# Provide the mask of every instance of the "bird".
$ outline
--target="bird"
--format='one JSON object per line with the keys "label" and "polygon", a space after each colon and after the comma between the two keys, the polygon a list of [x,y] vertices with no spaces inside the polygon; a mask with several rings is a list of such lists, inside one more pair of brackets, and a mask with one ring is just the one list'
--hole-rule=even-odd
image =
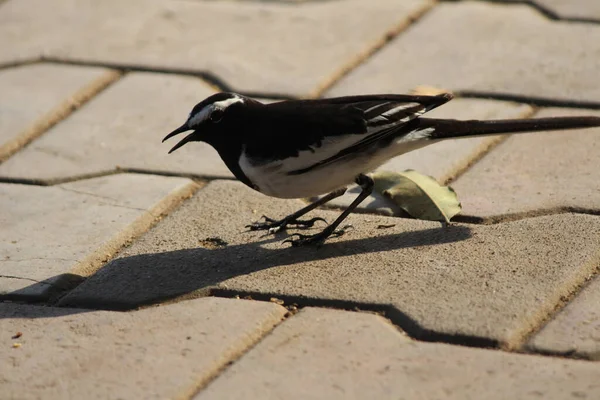
{"label": "bird", "polygon": [[293,226],[308,228],[323,218],[299,219],[312,210],[344,194],[348,186],[354,182],[362,189],[359,195],[335,220],[318,233],[311,235],[295,233],[285,240],[293,246],[321,245],[328,237],[341,235],[345,230],[338,225],[373,191],[374,182],[369,173],[392,158],[443,140],[488,135],[587,128],[600,126],[600,117],[588,116],[493,120],[463,120],[424,118],[424,114],[452,100],[454,96],[450,93],[431,95],[386,94],[360,95],[318,99],[286,100],[266,104],[252,98],[232,92],[220,92],[212,95],[195,105],[182,125],[164,137],[163,142],[181,133],[192,131],[169,150],[169,154],[190,142],[204,142],[212,146],[235,177],[249,187],[267,196],[286,199],[324,196],[294,213],[280,219],[266,218],[246,226],[251,230],[267,230],[271,234]]}

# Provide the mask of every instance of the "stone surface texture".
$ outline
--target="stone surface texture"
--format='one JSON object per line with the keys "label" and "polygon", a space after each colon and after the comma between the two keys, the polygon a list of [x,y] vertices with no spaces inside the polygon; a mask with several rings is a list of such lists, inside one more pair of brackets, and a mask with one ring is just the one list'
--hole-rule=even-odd
{"label": "stone surface texture", "polygon": [[[0,329],[3,333],[0,343],[0,371],[3,399],[107,399],[147,399],[188,398],[229,362],[235,359],[279,323],[287,310],[274,304],[213,298],[207,298],[128,313],[106,312],[81,309],[54,308],[12,304],[0,304]],[[17,332],[22,332],[20,338],[10,339]]]}
{"label": "stone surface texture", "polygon": [[[237,293],[262,293],[267,296],[288,296],[384,305],[391,305],[401,313],[400,319],[413,334],[475,337],[512,346],[519,344],[520,338],[542,320],[568,292],[586,279],[600,261],[600,218],[570,214],[536,218],[492,226],[453,225],[442,230],[438,223],[353,214],[346,222],[356,227],[339,239],[326,242],[321,248],[292,248],[281,242],[287,235],[263,236],[262,232],[243,232],[244,225],[264,214],[282,218],[300,206],[301,202],[270,199],[234,182],[214,181],[162,221],[109,264],[63,299],[63,305],[91,307],[130,308],[215,287]],[[313,214],[332,220],[338,212],[320,211]],[[389,224],[395,225],[385,230],[376,227]]]}
{"label": "stone surface texture", "polygon": [[528,347],[533,350],[552,354],[575,355],[593,360],[600,361],[600,279],[594,279],[574,299],[529,342]]}
{"label": "stone surface texture", "polygon": [[113,256],[118,249],[153,223],[159,216],[192,192],[196,186],[187,179],[141,175],[122,174],[64,184],[50,187],[10,184],[0,184],[0,209],[4,210],[0,215],[0,298],[45,298],[50,291],[59,289],[70,280],[88,276]]}
{"label": "stone surface texture", "polygon": [[45,0],[24,0],[5,4],[0,10],[0,46],[4,55],[1,59],[13,57],[20,52],[15,48],[32,48],[52,57],[90,62],[111,63],[202,72],[207,72],[225,81],[237,91],[269,92],[307,95],[323,82],[328,81],[361,53],[369,50],[371,46],[431,6],[432,2],[425,0],[380,0],[374,3],[352,0],[301,3],[294,7],[273,2],[196,1],[135,0],[124,2],[117,0],[58,0],[50,3]]}
{"label": "stone surface texture", "polygon": [[600,87],[597,83],[597,72],[600,68],[600,26],[596,24],[556,23],[526,4],[511,5],[474,1],[460,1],[441,3],[387,46],[351,72],[331,89],[326,95],[340,95],[359,92],[401,92],[409,90],[418,85],[426,85],[456,90],[507,93],[518,95],[597,102],[600,97]]}
{"label": "stone surface texture", "polygon": [[0,166],[0,176],[50,181],[69,177],[113,171],[119,168],[158,172],[230,177],[230,173],[214,149],[205,143],[192,143],[169,155],[168,150],[176,143],[176,139],[162,144],[161,139],[184,122],[194,105],[215,92],[209,85],[197,78],[161,74],[131,73],[99,95],[75,114],[49,131],[42,137]]}
{"label": "stone surface texture", "polygon": [[17,149],[43,132],[44,128],[62,116],[92,91],[113,77],[114,72],[103,68],[87,67],[79,67],[42,63],[11,68],[0,70],[0,161],[4,160]]}
{"label": "stone surface texture", "polygon": [[[454,188],[464,209],[450,224],[412,219],[382,196],[372,195],[340,225],[346,234],[329,238],[319,247],[293,247],[284,241],[294,234],[317,234],[327,225],[318,219],[313,227],[269,234],[246,227],[266,215],[278,220],[306,206],[308,199],[271,199],[236,181],[212,146],[194,141],[169,156],[168,152],[184,135],[162,143],[164,137],[185,122],[195,105],[216,92],[235,92],[264,102],[380,93],[432,95],[451,91],[456,99],[425,115],[431,118],[491,120],[600,114],[600,0],[103,0],[0,0],[0,400],[43,399],[417,399],[600,399],[600,128],[444,141],[394,158],[379,168],[388,171],[416,170]],[[342,197],[304,216],[334,221],[359,193],[355,185]],[[238,134],[251,135],[256,128],[251,123]],[[279,134],[289,137],[284,123]]]}
{"label": "stone surface texture", "polygon": [[397,398],[408,399],[536,399],[594,398],[600,395],[600,373],[596,365],[587,362],[520,355],[440,344],[413,342],[379,316],[320,309],[305,309],[281,325],[198,395],[195,399],[231,398],[292,399],[326,398],[331,399]]}
{"label": "stone surface texture", "polygon": [[[600,181],[600,170],[598,166],[598,155],[600,151],[600,128],[572,131],[544,132],[512,136],[477,163],[456,181],[451,184],[458,194],[463,206],[463,215],[473,216],[486,220],[495,220],[516,215],[533,214],[564,210],[589,210],[595,212],[600,211],[600,191],[597,186]],[[549,108],[541,110],[535,117],[589,115],[600,115],[598,111]]]}

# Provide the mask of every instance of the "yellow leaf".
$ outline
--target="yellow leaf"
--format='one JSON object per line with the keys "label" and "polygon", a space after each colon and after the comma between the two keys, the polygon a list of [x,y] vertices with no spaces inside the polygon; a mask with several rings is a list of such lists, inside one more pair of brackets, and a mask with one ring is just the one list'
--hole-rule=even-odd
{"label": "yellow leaf", "polygon": [[454,190],[448,186],[442,186],[433,178],[419,173],[413,170],[407,170],[401,173],[382,171],[377,171],[371,175],[375,182],[375,190],[394,201],[397,205],[413,217],[417,219],[447,222],[461,211],[461,205]]}

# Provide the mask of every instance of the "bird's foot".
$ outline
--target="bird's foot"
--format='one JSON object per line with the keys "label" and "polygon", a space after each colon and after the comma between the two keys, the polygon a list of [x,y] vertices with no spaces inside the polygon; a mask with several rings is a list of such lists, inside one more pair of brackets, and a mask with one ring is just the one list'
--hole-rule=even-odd
{"label": "bird's foot", "polygon": [[[335,229],[328,227],[319,233],[312,235],[305,235],[297,233],[292,234],[289,238],[283,241],[283,243],[290,243],[293,247],[308,246],[313,245],[318,246],[322,245],[327,238],[332,236],[334,237],[341,236],[346,233],[346,230],[354,227],[351,225],[347,225],[342,228],[335,230]],[[291,238],[295,236],[299,238],[293,239]]]}
{"label": "bird's foot", "polygon": [[316,217],[309,220],[300,220],[290,216],[284,218],[280,220],[275,220],[264,215],[261,218],[265,221],[261,222],[255,222],[251,224],[246,226],[251,231],[264,230],[268,230],[268,234],[274,234],[281,231],[286,229],[288,227],[300,227],[306,229],[314,226],[317,221],[322,221],[326,223],[328,222],[320,217]]}

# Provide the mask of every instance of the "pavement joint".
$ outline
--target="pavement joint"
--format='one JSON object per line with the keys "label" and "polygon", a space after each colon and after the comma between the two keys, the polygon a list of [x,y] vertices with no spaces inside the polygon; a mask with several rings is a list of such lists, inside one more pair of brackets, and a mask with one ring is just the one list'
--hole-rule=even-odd
{"label": "pavement joint", "polygon": [[218,288],[210,289],[210,297],[237,298],[251,300],[271,302],[275,299],[283,303],[277,303],[290,310],[297,310],[307,307],[312,307],[333,309],[356,312],[363,312],[374,313],[387,319],[402,332],[417,341],[430,342],[438,342],[459,345],[467,347],[501,349],[498,341],[492,339],[466,335],[455,335],[440,333],[423,328],[414,320],[393,305],[387,304],[365,303],[348,300],[313,298],[300,296],[254,292],[248,292]]}
{"label": "pavement joint", "polygon": [[260,337],[256,338],[243,349],[239,350],[236,354],[231,354],[228,362],[215,371],[208,377],[198,382],[197,383],[195,388],[182,396],[176,397],[176,399],[192,399],[208,386],[212,382],[220,376],[228,369],[237,362],[245,355],[252,350],[274,331],[279,326],[289,318],[290,314],[286,312],[279,321],[275,322],[269,330],[265,329]]}
{"label": "pavement joint", "polygon": [[[525,335],[519,346],[503,346],[496,340],[472,336],[443,334],[421,328],[418,324],[392,305],[365,303],[331,299],[316,299],[304,297],[256,292],[243,292],[218,288],[210,289],[208,297],[229,298],[267,302],[274,302],[289,310],[287,318],[291,317],[304,308],[321,308],[352,312],[376,314],[386,319],[403,334],[416,341],[431,343],[442,343],[466,347],[501,351],[502,352],[551,357],[573,360],[592,361],[597,361],[575,353],[565,353],[546,351],[528,348],[525,345],[529,339],[535,335],[546,323],[551,321],[593,278],[600,274],[600,267],[596,270],[595,275],[591,275],[567,297],[561,298],[561,301],[540,325]],[[182,296],[180,302],[199,297]]]}
{"label": "pavement joint", "polygon": [[564,108],[587,109],[597,110],[600,109],[600,102],[549,98],[515,94],[483,91],[463,90],[453,92],[457,98],[478,99],[505,101],[527,104],[536,107],[555,107]]}
{"label": "pavement joint", "polygon": [[13,68],[30,65],[40,63],[42,62],[42,57],[32,57],[34,58],[26,59],[21,59],[14,61],[12,61],[0,62],[0,70],[8,69]]}
{"label": "pavement joint", "polygon": [[[547,18],[551,20],[569,23],[585,23],[596,24],[600,23],[600,20],[594,18],[572,17],[562,17],[554,11],[543,5],[538,3],[534,0],[512,0],[507,2],[506,0],[478,0],[482,2],[509,5],[515,5],[519,4],[528,6],[534,9]],[[439,0],[440,2],[453,3],[460,2],[464,0]]]}
{"label": "pavement joint", "polygon": [[[165,68],[106,62],[61,59],[53,57],[43,57],[41,58],[0,64],[0,70],[40,63],[51,63],[60,65],[83,66],[90,67],[109,68],[125,74],[129,72],[142,72],[197,77],[216,90],[221,91],[232,91],[249,97],[264,98],[275,100],[289,100],[298,99],[298,97],[290,94],[273,92],[261,92],[237,90],[211,72],[200,72],[190,69]],[[511,93],[493,92],[474,90],[456,90],[452,92],[456,98],[504,101],[526,104],[536,107],[551,107],[600,110],[600,102],[530,96]],[[371,47],[368,51],[364,52],[369,54],[359,62],[355,60],[344,67],[334,77],[327,80],[328,84],[324,87],[325,83],[317,87],[309,97],[314,98],[319,97],[352,70],[380,50],[388,43],[432,9],[431,7],[421,13],[418,18],[412,19],[407,23],[401,24],[396,28],[405,27],[400,31],[394,34],[394,36],[386,35],[381,39],[382,43],[376,48]],[[454,3],[463,0],[440,0],[441,2]],[[480,0],[492,2],[492,0]],[[389,32],[397,32],[393,29]]]}
{"label": "pavement joint", "polygon": [[0,163],[6,160],[16,153],[24,148],[40,136],[75,112],[98,94],[120,79],[123,74],[117,71],[111,70],[105,73],[99,78],[93,81],[76,92],[68,99],[62,102],[37,120],[29,127],[12,139],[0,146]]}
{"label": "pavement joint", "polygon": [[[498,137],[494,140],[483,143],[471,157],[463,160],[462,164],[457,165],[453,169],[449,171],[438,180],[445,185],[449,185],[465,173],[473,166],[502,143],[508,139],[511,135],[503,135]],[[517,116],[517,118],[531,118],[537,111],[536,109],[532,108]]]}
{"label": "pavement joint", "polygon": [[[45,282],[29,278],[16,276],[8,275],[0,275],[0,278],[24,280],[33,282],[37,284],[46,285],[50,285],[50,284]],[[10,260],[13,261],[27,261],[25,260]]]}
{"label": "pavement joint", "polygon": [[316,98],[320,97],[354,69],[363,63],[374,55],[403,32],[417,22],[432,9],[437,4],[431,0],[427,5],[396,25],[368,47],[362,51],[357,53],[353,58],[340,68],[331,76],[322,82],[309,94],[308,98]]}
{"label": "pavement joint", "polygon": [[568,294],[561,297],[560,300],[552,311],[548,313],[547,317],[543,320],[532,330],[523,336],[521,343],[515,350],[526,354],[537,354],[567,358],[594,361],[598,361],[574,350],[566,352],[554,351],[547,349],[533,348],[529,346],[530,340],[536,336],[546,325],[554,320],[560,312],[572,302],[593,280],[600,277],[600,252],[597,261],[597,268],[589,274],[585,279]]}
{"label": "pavement joint", "polygon": [[[52,284],[54,288],[46,302],[51,305],[57,304],[62,298],[105,264],[116,257],[122,249],[127,247],[131,243],[150,229],[164,217],[178,207],[204,185],[190,181],[187,185],[163,198],[159,203],[148,209],[134,221],[127,227],[75,264],[70,273],[61,275],[57,282]],[[31,299],[39,304],[39,299]],[[35,281],[39,284],[45,284],[45,282]]]}
{"label": "pavement joint", "polygon": [[0,183],[19,184],[35,186],[52,186],[84,180],[120,174],[133,174],[188,178],[200,183],[216,180],[236,180],[232,177],[222,177],[210,175],[189,174],[176,172],[158,171],[130,168],[114,168],[116,169],[95,172],[93,173],[77,175],[63,178],[47,179],[25,178],[0,177]]}
{"label": "pavement joint", "polygon": [[[193,77],[200,79],[205,83],[217,91],[234,92],[251,97],[281,100],[295,99],[298,97],[282,93],[261,92],[237,90],[231,86],[223,79],[217,75],[209,71],[199,71],[192,69],[166,67],[150,66],[131,64],[108,62],[94,61],[76,60],[52,57],[44,57],[38,61],[53,63],[63,65],[110,68],[124,72],[143,72],[156,73],[168,75],[177,75]],[[16,63],[16,67],[22,63]]]}
{"label": "pavement joint", "polygon": [[[101,265],[110,260],[126,245],[147,231],[159,221],[161,216],[166,215],[175,209],[186,199],[190,197],[204,186],[194,182],[190,182],[182,188],[173,192],[163,199],[157,204],[149,209],[128,227],[107,243],[84,259],[78,265],[73,268],[72,272],[87,276],[96,271]],[[106,257],[98,257],[103,253]]]}
{"label": "pavement joint", "polygon": [[470,215],[458,215],[453,218],[452,222],[457,222],[476,225],[493,225],[540,217],[553,215],[570,214],[580,214],[585,215],[600,216],[600,211],[596,209],[589,209],[574,207],[556,207],[558,208],[545,209],[541,209],[519,213],[505,214],[486,217],[482,217]]}
{"label": "pavement joint", "polygon": [[[445,334],[424,329],[415,321],[392,305],[386,304],[367,303],[345,300],[313,298],[289,295],[233,290],[218,288],[210,288],[180,296],[159,303],[141,305],[133,309],[100,308],[87,305],[80,309],[124,312],[174,304],[195,299],[211,297],[275,303],[287,309],[288,313],[283,318],[273,329],[290,317],[306,307],[330,309],[352,312],[376,314],[386,319],[402,333],[417,341],[431,343],[442,343],[472,348],[495,350],[503,352],[561,358],[571,360],[598,361],[573,352],[555,352],[529,348],[525,344],[534,336],[582,291],[592,280],[600,275],[600,263],[597,269],[588,276],[567,295],[561,297],[554,310],[548,314],[535,328],[522,335],[520,342],[509,346],[502,345],[496,340],[474,336]],[[204,388],[213,380],[272,332],[268,332],[259,340],[223,368],[208,381],[202,383],[198,391]],[[61,306],[55,300],[52,305],[56,305],[60,307],[79,308],[75,305]],[[21,302],[25,304],[36,304],[33,302]]]}

